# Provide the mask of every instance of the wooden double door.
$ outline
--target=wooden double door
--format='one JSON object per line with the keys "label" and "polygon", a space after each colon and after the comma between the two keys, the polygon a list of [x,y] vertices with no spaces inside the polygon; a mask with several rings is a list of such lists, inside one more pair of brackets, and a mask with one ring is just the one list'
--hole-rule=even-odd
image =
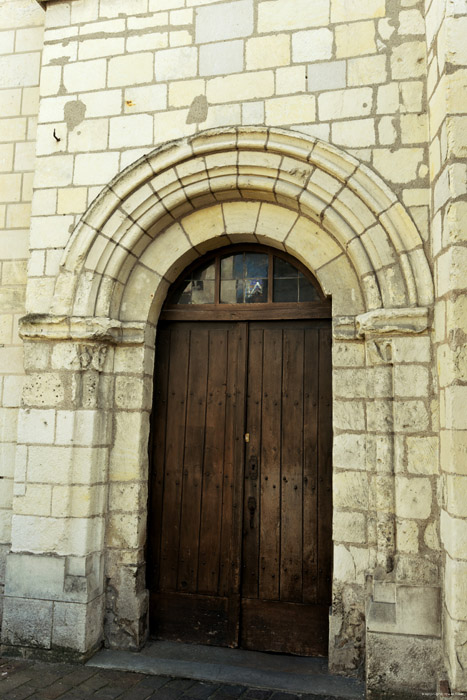
{"label": "wooden double door", "polygon": [[158,329],[154,412],[153,416],[148,565],[151,629],[153,636],[164,639],[306,655],[327,655],[328,620],[331,586],[331,339],[329,321],[281,321],[258,322],[162,322]]}

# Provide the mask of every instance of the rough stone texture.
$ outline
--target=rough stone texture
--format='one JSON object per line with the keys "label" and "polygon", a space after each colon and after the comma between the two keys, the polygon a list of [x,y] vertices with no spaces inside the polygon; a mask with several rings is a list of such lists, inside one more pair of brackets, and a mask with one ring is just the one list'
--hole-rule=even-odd
{"label": "rough stone texture", "polygon": [[[82,666],[71,661],[64,663],[50,663],[21,659],[3,658],[0,662],[0,692],[3,697],[19,698],[33,700],[49,698],[56,698],[88,700],[92,698],[118,698],[122,700],[154,700],[165,698],[173,700],[221,700],[239,698],[246,700],[297,700],[302,697],[318,700],[338,700],[338,696],[320,693],[311,695],[292,692],[286,682],[281,690],[272,690],[268,688],[258,688],[253,684],[246,684],[241,676],[242,668],[238,672],[241,684],[232,684],[236,682],[203,681],[171,675],[148,675],[143,671],[138,671],[130,664],[131,671],[116,670],[114,667]],[[359,691],[349,683],[348,697],[360,697]],[[322,671],[319,664],[317,673],[309,676],[311,685]],[[335,678],[328,683],[319,678],[321,687],[328,685],[334,688]],[[283,674],[295,677],[299,674]],[[226,665],[220,665],[222,671]],[[339,695],[342,699],[342,687]]]}
{"label": "rough stone texture", "polygon": [[[435,697],[437,686],[437,678],[442,662],[439,645],[432,639],[420,637],[410,637],[395,635],[387,635],[370,632],[368,636],[371,650],[368,655],[367,664],[367,696],[372,700],[379,700],[384,697],[395,698],[414,697],[414,687],[418,690],[419,697]],[[381,693],[381,688],[386,688],[388,693]],[[410,658],[410,664],[406,663]]]}

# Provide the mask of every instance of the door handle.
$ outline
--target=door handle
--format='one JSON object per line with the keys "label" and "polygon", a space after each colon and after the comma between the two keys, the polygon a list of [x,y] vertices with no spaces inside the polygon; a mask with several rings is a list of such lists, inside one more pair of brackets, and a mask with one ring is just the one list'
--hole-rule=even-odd
{"label": "door handle", "polygon": [[254,518],[256,510],[257,505],[256,498],[254,497],[249,497],[248,500],[248,508],[250,515],[250,529],[254,529]]}

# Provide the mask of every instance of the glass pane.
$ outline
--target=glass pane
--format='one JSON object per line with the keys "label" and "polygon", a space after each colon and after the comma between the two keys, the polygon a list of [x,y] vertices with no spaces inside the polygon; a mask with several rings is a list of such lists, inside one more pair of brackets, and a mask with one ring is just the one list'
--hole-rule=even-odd
{"label": "glass pane", "polygon": [[231,303],[231,304],[243,302],[243,280],[222,280],[220,288],[220,302],[223,303]]}
{"label": "glass pane", "polygon": [[175,291],[174,291],[169,300],[169,304],[191,304],[191,296],[192,284],[191,280],[183,282]]}
{"label": "glass pane", "polygon": [[274,278],[297,278],[298,274],[298,270],[292,265],[288,262],[280,258],[276,257],[274,259]]}
{"label": "glass pane", "polygon": [[243,278],[243,253],[225,257],[221,259],[221,279],[228,279]]}
{"label": "glass pane", "polygon": [[295,276],[295,279],[288,278],[282,279],[274,279],[274,285],[273,302],[298,302],[298,286],[299,280]]}
{"label": "glass pane", "polygon": [[213,304],[215,300],[215,284],[214,280],[209,279],[207,280],[194,280],[192,283],[192,304]]}
{"label": "glass pane", "polygon": [[245,278],[268,278],[268,255],[261,253],[245,253]]}
{"label": "glass pane", "polygon": [[267,302],[268,294],[268,280],[259,278],[245,279],[245,303],[263,303]]}
{"label": "glass pane", "polygon": [[207,265],[195,270],[192,274],[193,280],[215,280],[215,264],[212,262]]}
{"label": "glass pane", "polygon": [[320,297],[316,289],[306,277],[301,273],[299,275],[299,302],[315,301],[319,301]]}

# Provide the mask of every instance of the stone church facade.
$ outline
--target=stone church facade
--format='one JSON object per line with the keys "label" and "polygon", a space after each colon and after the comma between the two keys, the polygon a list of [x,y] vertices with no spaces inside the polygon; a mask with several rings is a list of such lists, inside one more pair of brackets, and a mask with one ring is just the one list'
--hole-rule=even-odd
{"label": "stone church facade", "polygon": [[434,697],[441,681],[447,681],[453,694],[467,692],[467,42],[466,0],[60,0],[0,0],[0,469],[1,582],[3,594],[2,643],[4,652],[86,658],[101,645],[139,650],[148,638],[148,594],[146,578],[150,420],[158,319],[169,289],[185,268],[208,252],[227,245],[255,243],[286,252],[312,273],[332,303],[332,528],[333,550],[332,603],[329,612],[329,667],[335,673],[366,676],[368,697]]}

